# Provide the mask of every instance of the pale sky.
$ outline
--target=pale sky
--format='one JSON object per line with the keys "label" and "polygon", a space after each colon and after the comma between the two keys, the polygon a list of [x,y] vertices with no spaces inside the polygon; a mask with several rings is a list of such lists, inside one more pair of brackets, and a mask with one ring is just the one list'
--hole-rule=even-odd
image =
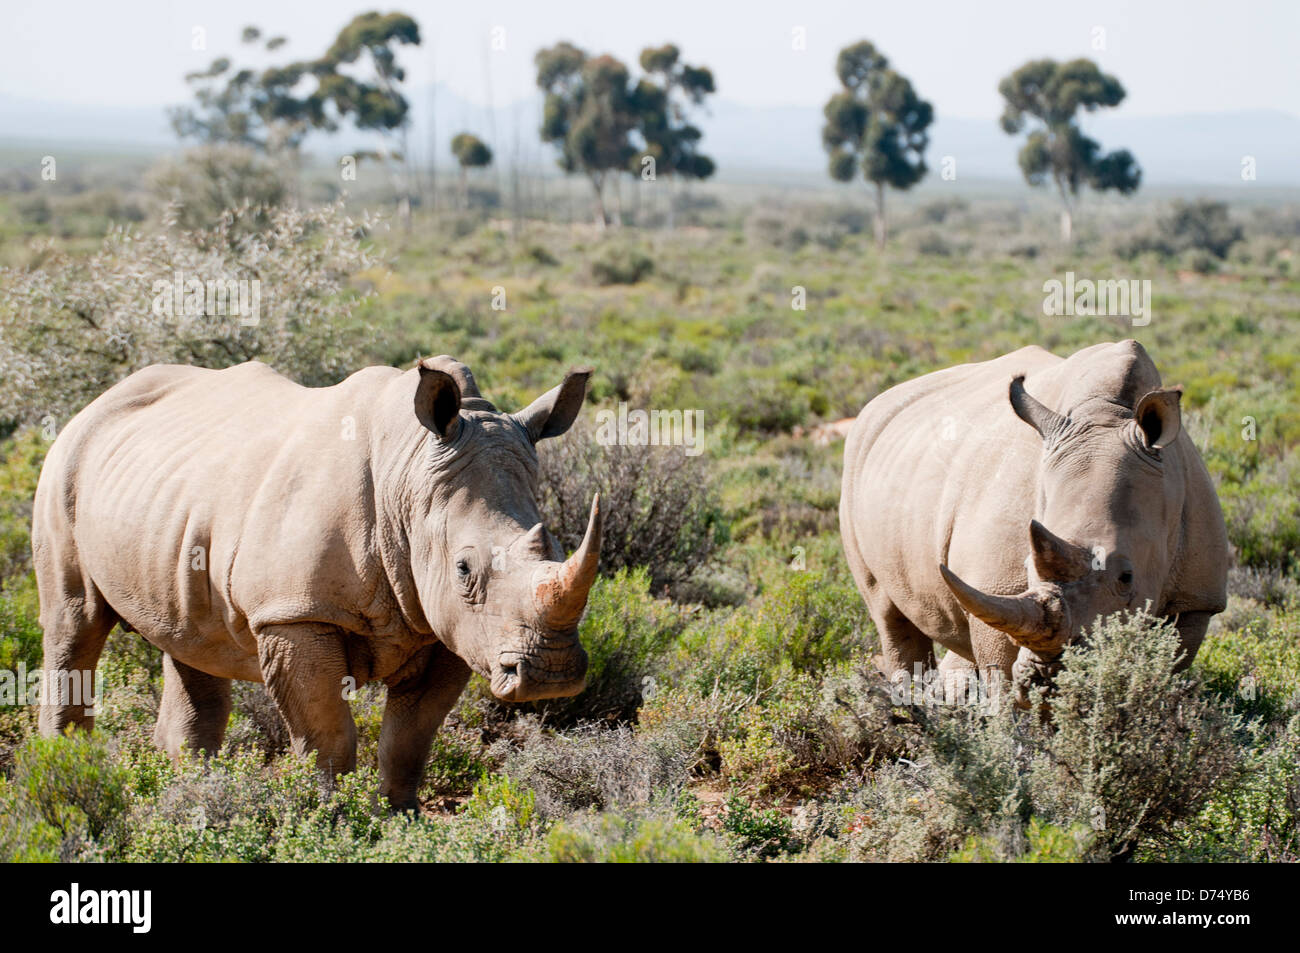
{"label": "pale sky", "polygon": [[[750,105],[822,105],[834,86],[833,65],[837,49],[861,38],[871,38],[944,117],[993,118],[1000,112],[996,81],[1029,58],[1090,56],[1119,77],[1130,93],[1121,112],[1132,117],[1269,108],[1300,116],[1300,2],[1293,0],[1074,2],[1003,0],[921,3],[814,0],[720,3],[703,0],[564,0],[401,2],[380,10],[402,9],[420,22],[424,44],[401,54],[412,88],[443,81],[472,102],[502,105],[533,94],[533,55],[538,48],[566,38],[593,52],[611,52],[633,65],[643,46],[675,41],[687,62],[713,68],[720,97]],[[346,20],[372,6],[347,0],[318,0],[297,4],[258,0],[0,0],[0,96],[96,105],[161,106],[190,98],[182,75],[226,53],[245,63],[237,36],[246,23],[290,37],[275,60],[320,55]],[[492,30],[504,28],[505,51],[491,50]],[[792,50],[795,28],[805,30],[807,50]],[[196,27],[203,31],[206,50],[191,49]]]}

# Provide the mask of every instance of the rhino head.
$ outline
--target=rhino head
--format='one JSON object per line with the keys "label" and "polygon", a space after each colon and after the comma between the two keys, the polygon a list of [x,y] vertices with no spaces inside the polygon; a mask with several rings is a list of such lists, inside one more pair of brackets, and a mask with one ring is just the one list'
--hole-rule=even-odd
{"label": "rhino head", "polygon": [[576,631],[598,569],[602,524],[599,496],[594,499],[582,545],[566,560],[558,544],[543,526],[537,503],[537,442],[567,432],[582,407],[590,368],[572,370],[559,385],[516,414],[502,413],[480,395],[469,368],[447,356],[422,360],[414,401],[415,415],[425,431],[419,477],[407,529],[414,582],[425,618],[440,640],[489,681],[493,694],[504,701],[525,701],[573,695],[584,689],[587,658]]}
{"label": "rhino head", "polygon": [[1027,393],[1021,376],[1011,382],[1009,398],[1016,415],[1038,432],[1043,442],[1036,517],[1029,522],[1028,586],[1024,592],[1009,596],[990,594],[968,584],[943,565],[940,573],[963,609],[1008,636],[1022,648],[1016,670],[1035,669],[1039,675],[1050,674],[1053,660],[1101,615],[1144,606],[1149,599],[1158,608],[1175,546],[1181,499],[1171,499],[1162,453],[1181,432],[1180,389],[1151,388],[1135,401],[1093,395],[1077,403],[1068,416],[1053,411]]}

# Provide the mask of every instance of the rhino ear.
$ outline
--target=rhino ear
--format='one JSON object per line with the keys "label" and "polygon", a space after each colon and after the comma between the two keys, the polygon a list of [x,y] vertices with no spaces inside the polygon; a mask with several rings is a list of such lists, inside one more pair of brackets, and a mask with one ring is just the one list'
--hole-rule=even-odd
{"label": "rhino ear", "polygon": [[461,405],[461,391],[454,377],[446,371],[430,367],[422,362],[419,366],[419,382],[414,401],[415,413],[421,424],[447,442],[455,441],[459,428],[459,413]]}
{"label": "rhino ear", "polygon": [[554,388],[514,415],[515,419],[526,429],[534,443],[544,439],[561,435],[571,427],[577,417],[585,398],[587,382],[593,370],[590,366],[571,370],[560,385]]}
{"label": "rhino ear", "polygon": [[1182,387],[1153,390],[1139,400],[1135,409],[1134,415],[1148,447],[1158,450],[1171,444],[1177,437],[1181,430],[1181,418],[1180,403]]}

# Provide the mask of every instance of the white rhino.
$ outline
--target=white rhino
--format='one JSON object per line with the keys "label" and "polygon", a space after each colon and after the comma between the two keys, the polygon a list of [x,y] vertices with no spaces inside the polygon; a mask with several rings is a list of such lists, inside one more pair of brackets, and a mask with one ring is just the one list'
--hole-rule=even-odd
{"label": "white rhino", "polygon": [[[367,367],[332,388],[305,389],[256,361],[220,371],[183,366],[153,366],[137,372],[101,395],[67,425],[47,455],[35,499],[32,535],[47,672],[93,673],[108,633],[119,622],[164,651],[164,689],[154,740],[175,757],[183,745],[210,752],[219,748],[231,707],[231,679],[264,682],[299,752],[316,751],[320,767],[331,774],[354,768],[356,733],[346,696],[355,687],[378,679],[388,686],[379,755],[383,792],[396,807],[412,807],[434,733],[475,670],[488,679],[496,697],[516,701],[577,694],[584,686],[587,659],[576,632],[597,569],[602,525],[597,497],[582,546],[567,560],[539,519],[536,442],[566,432],[582,407],[590,369],[573,370],[559,385],[516,414],[501,413],[480,395],[468,367],[444,355],[407,370]],[[93,723],[92,714],[65,694],[43,700],[39,727],[46,734]]]}
{"label": "white rhino", "polygon": [[945,646],[944,672],[969,674],[972,665],[996,684],[1003,675],[1047,677],[1058,654],[1100,615],[1146,606],[1175,622],[1188,664],[1199,648],[1211,617],[1225,608],[1229,547],[1219,502],[1199,452],[1181,426],[1180,390],[1164,388],[1154,364],[1138,342],[1092,345],[1065,360],[1034,346],[985,362],[956,366],[903,383],[874,398],[860,413],[846,441],[840,514],[843,545],[851,569],[880,635],[884,668],[895,679],[925,671],[934,664],[933,642]]}

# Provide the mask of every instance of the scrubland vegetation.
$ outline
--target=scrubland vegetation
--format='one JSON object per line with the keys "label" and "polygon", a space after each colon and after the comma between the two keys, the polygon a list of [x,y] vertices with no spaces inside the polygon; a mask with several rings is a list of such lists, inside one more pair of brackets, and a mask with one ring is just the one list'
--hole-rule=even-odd
{"label": "scrubland vegetation", "polygon": [[[409,233],[362,214],[363,198],[315,212],[293,211],[256,163],[216,176],[245,175],[243,189],[174,191],[164,183],[215,174],[202,164],[160,169],[137,191],[113,185],[52,199],[14,179],[0,196],[0,417],[0,670],[42,663],[28,538],[31,503],[43,454],[69,414],[113,380],[155,359],[220,365],[258,356],[305,383],[326,384],[367,363],[407,365],[417,356],[448,352],[471,366],[485,396],[517,410],[572,364],[594,364],[590,405],[699,410],[704,453],[594,445],[589,420],[543,451],[541,501],[551,528],[572,548],[594,487],[610,501],[603,565],[581,632],[591,657],[588,690],[575,698],[520,706],[499,704],[476,677],[433,744],[418,817],[388,815],[376,801],[381,687],[365,687],[353,703],[360,741],[359,770],[322,794],[309,764],[287,754],[285,730],[261,686],[241,685],[222,755],[172,765],[149,741],[161,686],[159,654],[134,634],[114,632],[100,666],[106,694],[93,736],[37,739],[34,708],[0,706],[0,860],[635,860],[1274,861],[1300,858],[1300,415],[1298,411],[1300,207],[1283,203],[1177,204],[1156,198],[1086,206],[1071,250],[1057,244],[1052,200],[919,189],[891,211],[891,245],[877,252],[863,191],[749,192],[723,186],[675,186],[675,227],[666,228],[662,192],[628,204],[629,227],[601,230],[568,220],[558,191],[546,220],[499,218],[492,194],[454,212],[416,209]],[[932,370],[1037,343],[1059,354],[1130,335],[1144,342],[1167,382],[1184,385],[1184,418],[1216,481],[1236,555],[1227,605],[1190,670],[1175,674],[1172,637],[1145,617],[1108,620],[1068,653],[1048,719],[1007,707],[902,703],[873,668],[876,634],[840,554],[837,513],[842,445],[809,437],[816,424],[852,415],[888,386]],[[158,326],[148,315],[150,279],[201,257],[209,273],[272,275],[265,321],[256,329]],[[1043,316],[1043,282],[1067,271],[1089,278],[1150,278],[1155,294],[1147,327],[1120,318]],[[224,232],[195,228],[249,195],[258,203],[224,217]],[[305,195],[330,200],[321,180],[306,181]]]}

